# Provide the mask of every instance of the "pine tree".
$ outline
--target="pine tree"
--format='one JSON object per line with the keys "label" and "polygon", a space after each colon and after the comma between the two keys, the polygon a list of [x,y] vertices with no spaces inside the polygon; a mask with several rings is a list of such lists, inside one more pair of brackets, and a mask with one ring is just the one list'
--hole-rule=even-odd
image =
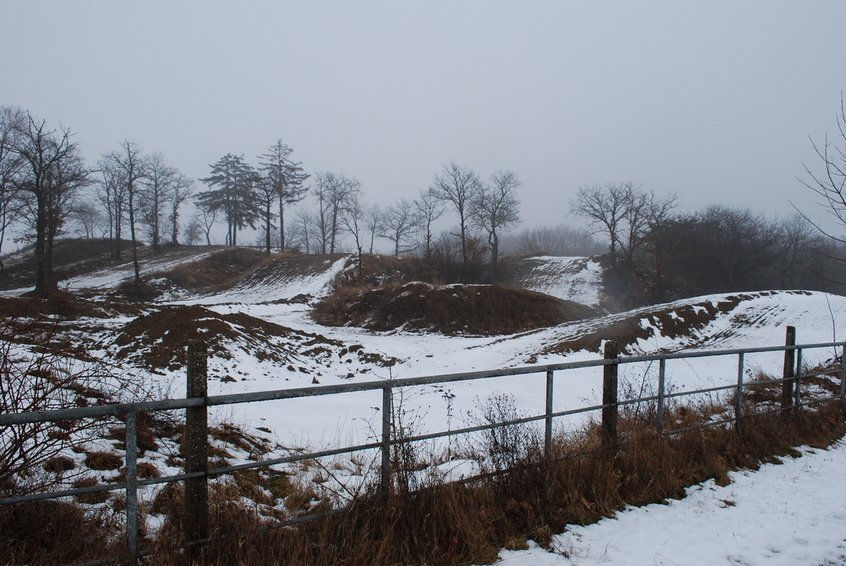
{"label": "pine tree", "polygon": [[293,162],[289,157],[293,150],[285,144],[280,139],[268,149],[267,153],[260,156],[259,169],[263,174],[263,181],[265,185],[266,246],[269,254],[270,243],[271,215],[269,208],[271,195],[278,199],[278,208],[280,243],[280,249],[285,250],[285,236],[284,213],[285,206],[302,200],[309,188],[302,185],[310,175],[304,173],[301,162]]}
{"label": "pine tree", "polygon": [[254,168],[244,161],[242,156],[227,154],[211,166],[211,176],[200,180],[208,185],[210,190],[197,194],[197,205],[210,212],[222,212],[227,222],[226,245],[237,245],[237,230],[249,227],[254,228],[261,215],[261,202],[257,192],[258,175]]}

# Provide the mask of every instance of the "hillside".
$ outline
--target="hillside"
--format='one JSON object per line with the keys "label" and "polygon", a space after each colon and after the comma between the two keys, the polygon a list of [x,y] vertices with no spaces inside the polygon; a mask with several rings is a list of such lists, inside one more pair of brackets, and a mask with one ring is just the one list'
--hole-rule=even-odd
{"label": "hillside", "polygon": [[[347,291],[333,296],[335,284],[354,268],[350,256],[265,256],[249,251],[199,247],[168,250],[147,256],[142,265],[151,285],[157,285],[162,294],[152,302],[125,301],[115,290],[132,274],[130,262],[106,268],[89,259],[66,263],[78,273],[65,283],[72,310],[56,322],[55,340],[95,358],[119,364],[125,372],[141,376],[154,388],[173,389],[172,383],[181,381],[185,346],[189,337],[203,337],[211,344],[210,375],[214,394],[347,380],[418,376],[597,357],[603,340],[615,339],[628,354],[775,345],[783,342],[785,325],[796,325],[801,342],[824,342],[841,337],[846,313],[846,298],[810,292],[767,292],[699,297],[599,317],[591,308],[537,293],[472,286],[437,287],[418,285],[390,287],[390,300],[379,294],[389,291]],[[582,298],[589,304],[599,300],[597,267],[592,261],[575,258],[530,258],[520,276],[523,286]],[[327,326],[314,320],[315,305],[328,297],[343,305],[344,315]],[[525,321],[528,301],[540,305],[533,312],[549,315],[546,319]],[[29,316],[24,306],[8,300],[4,312]],[[674,379],[705,380],[703,375],[674,375]],[[6,297],[18,296],[28,288],[3,292]],[[472,404],[473,393],[461,402]],[[761,360],[762,367],[778,362]],[[39,347],[35,335],[30,346]],[[83,274],[84,265],[95,267]]]}
{"label": "hillside", "polygon": [[[846,318],[846,298],[817,292],[789,291],[704,296],[614,314],[598,315],[588,307],[532,292],[469,286],[435,287],[417,284],[333,295],[337,281],[346,279],[354,264],[349,256],[263,256],[245,252],[200,247],[167,251],[147,257],[142,270],[162,294],[150,302],[127,301],[116,291],[131,273],[131,263],[111,268],[99,266],[85,274],[77,262],[78,273],[66,282],[66,295],[47,306],[14,297],[29,289],[5,291],[2,306],[7,319],[41,317],[37,327],[18,336],[14,348],[23,354],[44,347],[44,327],[50,327],[50,341],[80,359],[101,361],[143,382],[143,387],[158,394],[183,395],[185,345],[190,337],[202,337],[210,343],[210,394],[217,394],[395,377],[409,377],[596,358],[604,340],[616,340],[627,354],[778,345],[783,342],[786,325],[796,326],[800,343],[828,342],[843,337]],[[366,434],[362,424],[372,417],[369,405],[336,407],[324,399],[312,403],[326,410],[304,413],[295,425],[278,421],[279,415],[272,408],[256,404],[238,418],[255,425],[273,423],[277,432],[312,437]],[[595,288],[597,273],[591,261],[532,257],[522,277],[523,285],[574,296],[571,289]],[[443,402],[444,391],[421,391],[412,404],[428,408],[433,423],[470,410],[486,392],[457,384],[450,388],[450,407]],[[709,365],[668,365],[668,379],[679,387],[733,378],[732,359]],[[529,407],[537,404],[535,379],[528,377],[497,383],[496,388]],[[573,371],[568,390],[557,402],[595,397],[597,375]],[[328,326],[314,320],[315,306],[326,297],[341,303],[345,315]],[[755,371],[779,371],[779,356],[749,356]],[[536,302],[549,319],[525,322],[526,302]],[[651,367],[629,379],[654,379]],[[512,301],[511,314],[497,306]],[[389,293],[391,298],[382,300],[379,293]]]}
{"label": "hillside", "polygon": [[[147,284],[159,294],[150,301],[131,300],[119,291],[133,273],[130,262],[112,266],[107,258],[83,258],[64,264],[76,274],[65,282],[63,291],[45,302],[20,297],[28,288],[6,289],[0,298],[0,311],[11,339],[5,343],[9,360],[58,353],[62,368],[96,369],[111,389],[106,394],[91,386],[72,391],[75,404],[185,395],[186,345],[191,338],[205,339],[209,347],[209,395],[216,395],[465,372],[599,358],[604,340],[616,340],[626,355],[778,345],[783,342],[786,325],[796,326],[800,343],[821,343],[842,338],[846,319],[846,297],[803,291],[787,291],[709,295],[612,314],[552,295],[576,297],[595,306],[601,301],[596,264],[585,258],[531,258],[516,272],[524,289],[464,285],[436,286],[415,282],[361,288],[351,287],[355,269],[351,256],[267,256],[250,249],[201,248],[172,249],[148,255],[142,264]],[[303,450],[372,442],[378,435],[382,394],[370,392],[233,406],[212,410],[213,448],[220,464],[236,464]],[[513,399],[515,410],[538,414],[544,408],[545,372],[482,381],[423,386],[395,393],[398,413],[418,435],[468,426],[481,407],[495,398]],[[157,417],[144,424],[139,469],[150,475],[180,473],[179,428],[172,420]],[[668,361],[666,368],[667,391],[737,383],[736,356]],[[557,371],[553,405],[556,412],[600,403],[602,373],[596,368]],[[297,475],[298,481],[332,490],[362,482],[361,466],[344,460],[331,468],[302,466],[275,473]],[[121,431],[114,428],[86,442],[84,450],[67,454],[67,466],[105,478],[96,461],[121,452]],[[657,364],[625,364],[620,373],[622,393],[655,391]],[[748,354],[745,369],[747,379],[780,373],[783,355]],[[805,352],[805,364],[828,363],[840,353],[826,349]],[[164,519],[154,501],[145,520],[153,529]],[[581,426],[580,416],[556,425]],[[535,560],[541,551],[530,552],[521,559]]]}

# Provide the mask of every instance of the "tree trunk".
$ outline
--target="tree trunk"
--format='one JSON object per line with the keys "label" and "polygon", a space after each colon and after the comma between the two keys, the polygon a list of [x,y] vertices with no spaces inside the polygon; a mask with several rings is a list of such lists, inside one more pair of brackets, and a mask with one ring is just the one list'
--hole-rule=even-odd
{"label": "tree trunk", "polygon": [[47,294],[46,283],[46,257],[45,253],[46,235],[46,205],[43,200],[43,197],[38,196],[37,201],[36,236],[35,250],[36,270],[35,287],[34,291],[36,296],[43,296]]}
{"label": "tree trunk", "polygon": [[137,251],[137,243],[135,230],[134,211],[134,205],[132,196],[130,194],[129,209],[129,217],[131,241],[132,245],[133,263],[135,283],[140,284],[140,269]]}
{"label": "tree trunk", "polygon": [[280,251],[285,251],[285,239],[284,216],[284,201],[280,195],[279,204],[279,212],[280,224],[279,228],[280,232]]}
{"label": "tree trunk", "polygon": [[266,208],[266,254],[270,256],[271,250],[271,205],[268,200]]}

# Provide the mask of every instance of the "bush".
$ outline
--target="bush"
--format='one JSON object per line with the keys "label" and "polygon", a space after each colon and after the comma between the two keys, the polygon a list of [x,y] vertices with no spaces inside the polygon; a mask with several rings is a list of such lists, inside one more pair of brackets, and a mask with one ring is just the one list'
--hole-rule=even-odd
{"label": "bush", "polygon": [[[89,359],[77,348],[72,348],[59,338],[59,318],[38,314],[43,309],[26,305],[24,309],[28,317],[8,316],[0,326],[0,414],[53,410],[83,406],[101,402],[118,390],[119,381],[108,368]],[[54,422],[0,426],[0,495],[11,496],[32,492],[53,483],[71,468],[62,463],[66,458],[63,454],[100,430],[102,424],[89,418]],[[28,348],[27,341],[39,345]]]}

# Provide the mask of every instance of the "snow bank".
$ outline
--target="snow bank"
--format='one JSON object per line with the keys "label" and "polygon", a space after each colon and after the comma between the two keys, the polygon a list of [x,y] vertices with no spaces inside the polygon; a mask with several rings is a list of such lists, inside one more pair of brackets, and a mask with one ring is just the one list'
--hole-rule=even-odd
{"label": "snow bank", "polygon": [[533,545],[526,551],[502,551],[500,566],[586,566],[602,564],[629,565],[718,564],[756,566],[763,565],[846,565],[846,512],[842,509],[846,495],[846,445],[841,443],[826,451],[804,448],[800,458],[785,458],[780,465],[766,464],[756,472],[744,471],[729,473],[730,484],[721,488],[713,480],[688,488],[686,498],[639,508],[629,508],[613,517],[588,526],[570,526],[565,533],[555,536],[548,551]]}

